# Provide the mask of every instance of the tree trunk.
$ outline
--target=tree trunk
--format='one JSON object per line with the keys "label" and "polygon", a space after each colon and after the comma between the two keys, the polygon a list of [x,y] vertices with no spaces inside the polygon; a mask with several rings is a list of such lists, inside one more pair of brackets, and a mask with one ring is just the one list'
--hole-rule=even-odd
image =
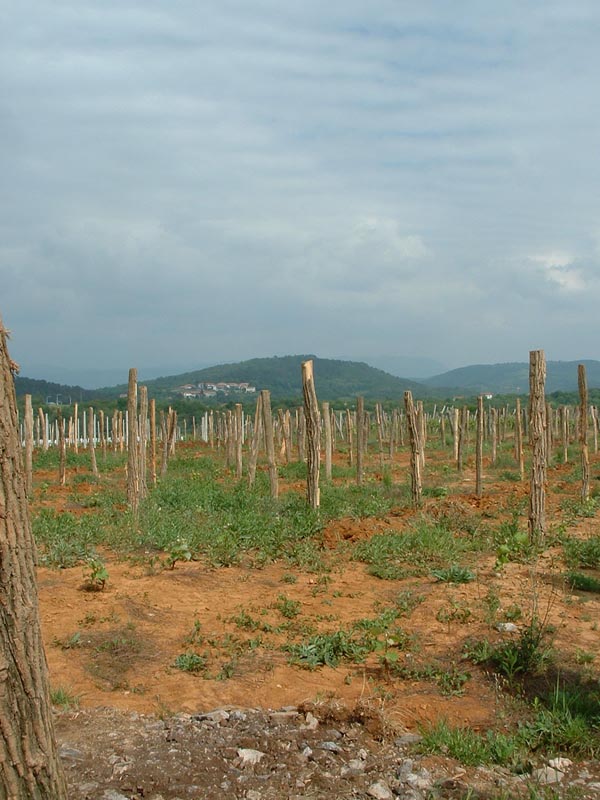
{"label": "tree trunk", "polygon": [[67,800],[66,786],[55,744],[47,669],[40,628],[35,565],[35,545],[31,530],[18,432],[17,409],[11,363],[6,346],[6,335],[0,320],[0,796],[9,800]]}
{"label": "tree trunk", "polygon": [[480,499],[483,493],[482,475],[483,469],[483,446],[484,424],[484,411],[483,396],[479,395],[477,402],[476,456],[476,497]]}
{"label": "tree trunk", "polygon": [[530,540],[534,543],[540,544],[543,540],[546,529],[545,506],[546,478],[546,449],[547,441],[545,428],[546,424],[545,388],[546,368],[545,356],[542,350],[530,352],[529,380],[530,384],[529,417],[529,427],[532,452],[532,462],[530,492],[529,517],[528,527]]}
{"label": "tree trunk", "polygon": [[357,485],[362,485],[364,480],[364,444],[365,436],[364,432],[365,424],[364,397],[357,397],[356,404],[356,430],[357,452],[356,462],[357,474]]}
{"label": "tree trunk", "polygon": [[26,393],[24,407],[24,429],[25,451],[25,462],[26,490],[27,496],[31,499],[33,488],[33,437],[34,433],[33,426],[33,417],[32,396]]}
{"label": "tree trunk", "polygon": [[578,367],[578,383],[580,399],[580,433],[581,455],[582,475],[581,498],[584,503],[589,499],[590,487],[590,472],[588,448],[588,393],[586,371],[585,365],[581,364]]}
{"label": "tree trunk", "polygon": [[307,497],[309,505],[314,509],[318,509],[320,504],[319,474],[320,470],[320,418],[317,398],[314,384],[313,361],[311,360],[302,363],[302,379],[307,438]]}
{"label": "tree trunk", "polygon": [[128,432],[128,440],[127,444],[128,450],[127,473],[127,500],[130,507],[136,516],[139,504],[139,466],[137,434],[137,372],[136,368],[130,368],[129,373],[127,414]]}
{"label": "tree trunk", "polygon": [[275,458],[273,423],[269,390],[261,390],[262,402],[263,425],[265,437],[265,444],[269,469],[271,498],[278,498],[278,479],[277,466]]}
{"label": "tree trunk", "polygon": [[95,449],[95,436],[94,415],[93,408],[89,406],[88,411],[87,427],[88,447],[92,474],[97,477],[99,473],[98,472]]}
{"label": "tree trunk", "polygon": [[329,402],[322,402],[322,411],[324,424],[325,444],[325,474],[326,480],[331,481],[332,477],[332,429]]}
{"label": "tree trunk", "polygon": [[404,391],[404,397],[405,409],[409,435],[411,454],[410,462],[411,470],[411,492],[413,505],[416,509],[421,503],[422,488],[421,479],[421,457],[420,453],[421,439],[417,414],[415,410],[411,391]]}
{"label": "tree trunk", "polygon": [[262,394],[258,394],[255,414],[254,427],[252,432],[252,436],[248,464],[248,486],[253,487],[255,480],[260,442],[262,434]]}

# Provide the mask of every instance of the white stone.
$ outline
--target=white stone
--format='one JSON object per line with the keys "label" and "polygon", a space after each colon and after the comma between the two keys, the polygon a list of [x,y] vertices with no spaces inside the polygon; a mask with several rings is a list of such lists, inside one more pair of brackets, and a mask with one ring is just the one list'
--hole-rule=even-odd
{"label": "white stone", "polygon": [[237,751],[239,757],[240,757],[242,766],[249,766],[258,764],[265,755],[265,753],[260,751],[248,748],[239,748]]}
{"label": "white stone", "polygon": [[501,632],[510,633],[518,633],[519,631],[518,626],[511,622],[501,622],[496,624],[496,629]]}
{"label": "white stone", "polygon": [[564,773],[550,766],[546,766],[534,771],[533,775],[538,782],[543,785],[549,785],[559,783],[564,777]]}
{"label": "white stone", "polygon": [[558,757],[553,759],[549,760],[548,765],[553,768],[560,771],[565,772],[573,763],[570,759],[562,757]]}
{"label": "white stone", "polygon": [[375,798],[375,800],[394,800],[394,796],[390,788],[386,782],[382,780],[380,780],[368,787],[367,793],[369,796]]}
{"label": "white stone", "polygon": [[318,720],[311,712],[307,712],[306,717],[306,722],[303,727],[308,730],[316,730],[319,724]]}

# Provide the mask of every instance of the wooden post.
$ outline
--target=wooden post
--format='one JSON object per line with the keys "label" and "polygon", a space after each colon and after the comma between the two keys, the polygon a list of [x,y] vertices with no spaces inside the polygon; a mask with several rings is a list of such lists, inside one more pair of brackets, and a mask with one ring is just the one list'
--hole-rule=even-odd
{"label": "wooden post", "polygon": [[79,427],[78,406],[78,402],[74,403],[73,416],[73,448],[75,453],[78,454],[79,434]]}
{"label": "wooden post", "polygon": [[127,490],[127,501],[134,515],[137,515],[139,503],[139,458],[137,436],[137,399],[138,395],[137,384],[137,369],[132,367],[129,371],[128,394],[127,413],[128,433]]}
{"label": "wooden post", "polygon": [[544,351],[530,351],[529,381],[530,385],[529,414],[529,421],[530,439],[532,451],[532,464],[530,490],[529,519],[528,527],[530,540],[534,543],[539,544],[544,540],[546,529],[545,504],[546,482],[546,449],[547,441],[545,428],[546,422],[545,388],[546,366]]}
{"label": "wooden post", "polygon": [[105,426],[105,416],[104,412],[101,408],[99,411],[99,418],[98,422],[99,426],[99,434],[100,444],[102,456],[103,461],[106,461],[107,450],[107,446]]}
{"label": "wooden post", "polygon": [[255,480],[260,442],[262,434],[262,394],[259,394],[257,398],[254,423],[250,448],[250,452],[248,462],[248,486],[253,487]]}
{"label": "wooden post", "polygon": [[497,408],[493,407],[490,410],[490,419],[491,451],[491,463],[496,464],[497,455],[498,433],[498,412]]}
{"label": "wooden post", "polygon": [[422,401],[417,401],[416,408],[418,432],[420,437],[420,445],[419,450],[421,462],[421,470],[423,470],[425,466],[425,447],[427,439],[426,418]]}
{"label": "wooden post", "polygon": [[421,438],[419,430],[417,415],[415,409],[411,392],[407,390],[404,394],[405,409],[410,443],[411,455],[410,461],[411,471],[411,493],[413,506],[416,508],[421,505],[422,487],[421,480],[421,458],[419,450],[421,445]]}
{"label": "wooden post", "polygon": [[139,428],[139,449],[138,453],[139,475],[139,493],[140,499],[144,499],[148,495],[147,478],[147,445],[148,405],[148,391],[146,386],[139,386],[139,392],[140,402],[138,428]]}
{"label": "wooden post", "polygon": [[17,407],[13,375],[18,367],[9,357],[6,345],[7,334],[0,319],[0,683],[0,796],[6,800],[67,800],[67,791],[55,738],[48,672],[41,633],[36,570],[36,547],[31,528],[17,418]]}
{"label": "wooden post", "polygon": [[65,426],[65,421],[62,415],[60,407],[57,412],[59,459],[59,485],[64,486],[66,483],[66,449]]}
{"label": "wooden post", "polygon": [[352,416],[351,412],[348,407],[346,410],[346,423],[348,454],[348,464],[350,467],[353,466],[354,459],[353,456],[353,429]]}
{"label": "wooden post", "polygon": [[483,396],[479,394],[477,401],[476,455],[476,497],[480,499],[483,493],[483,486],[482,482],[483,476],[483,449],[484,427],[484,409]]}
{"label": "wooden post", "polygon": [[452,417],[453,449],[453,458],[458,468],[459,460],[460,424],[460,412],[458,408],[452,408]]}
{"label": "wooden post", "polygon": [[364,398],[361,396],[356,399],[356,430],[357,452],[356,462],[357,472],[357,485],[362,485],[364,480],[364,445],[365,435],[364,431],[365,425]]}
{"label": "wooden post", "polygon": [[325,443],[325,474],[326,480],[331,481],[332,477],[332,430],[329,402],[322,402],[322,413],[324,425]]}
{"label": "wooden post", "polygon": [[314,383],[313,360],[302,362],[302,380],[307,439],[307,497],[309,505],[314,509],[318,509],[320,505],[319,475],[320,471],[320,418],[317,398]]}
{"label": "wooden post", "polygon": [[99,473],[98,472],[95,449],[95,437],[94,414],[92,406],[88,408],[87,428],[88,448],[90,459],[92,474],[97,477]]}
{"label": "wooden post", "polygon": [[242,449],[243,451],[243,424],[242,403],[235,403],[235,450],[236,472],[236,479],[241,480],[243,472]]}
{"label": "wooden post", "polygon": [[44,451],[48,451],[48,432],[47,419],[44,413],[42,408],[40,407],[38,411],[42,436],[42,446]]}
{"label": "wooden post", "polygon": [[156,402],[154,398],[149,400],[150,434],[150,476],[153,487],[157,485],[156,453]]}
{"label": "wooden post", "polygon": [[515,423],[515,456],[517,463],[519,472],[520,480],[524,480],[524,453],[523,444],[522,421],[522,416],[520,399],[516,398]]}
{"label": "wooden post", "polygon": [[462,471],[464,463],[464,455],[467,445],[469,413],[467,406],[463,406],[460,415],[460,421],[458,425],[458,447],[457,470]]}
{"label": "wooden post", "polygon": [[263,425],[265,437],[265,444],[269,469],[271,498],[278,498],[278,477],[275,453],[273,422],[271,407],[270,394],[269,390],[261,390],[262,402]]}
{"label": "wooden post", "polygon": [[33,417],[32,398],[31,394],[26,394],[24,408],[24,428],[25,450],[25,477],[26,493],[28,497],[32,497],[33,481],[33,448],[34,444],[33,440],[34,434]]}
{"label": "wooden post", "polygon": [[553,419],[552,407],[548,401],[546,401],[546,460],[547,466],[551,465],[553,445],[553,427],[552,423]]}
{"label": "wooden post", "polygon": [[381,471],[383,471],[384,465],[384,455],[383,448],[384,436],[383,425],[384,425],[383,418],[383,410],[380,403],[376,403],[375,409],[376,421],[380,466]]}
{"label": "wooden post", "polygon": [[582,476],[581,493],[581,498],[584,503],[589,499],[590,487],[590,472],[588,446],[588,393],[586,371],[585,365],[579,363],[578,368],[578,384],[580,400],[580,435]]}

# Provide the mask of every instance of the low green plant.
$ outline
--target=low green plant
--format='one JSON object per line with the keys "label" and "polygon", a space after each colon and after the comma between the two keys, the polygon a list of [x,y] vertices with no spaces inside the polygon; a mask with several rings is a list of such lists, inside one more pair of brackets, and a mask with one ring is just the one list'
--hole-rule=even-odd
{"label": "low green plant", "polygon": [[70,690],[65,687],[58,687],[50,689],[50,697],[52,704],[64,710],[68,710],[72,708],[78,708],[80,700],[79,696],[75,694]]}
{"label": "low green plant", "polygon": [[176,540],[164,551],[168,554],[164,565],[170,569],[174,569],[175,565],[178,561],[186,562],[192,560],[192,554],[191,549],[186,541],[180,540]]}
{"label": "low green plant", "polygon": [[451,727],[447,722],[443,720],[432,725],[422,727],[420,731],[422,738],[418,745],[418,749],[421,753],[434,754],[442,754],[454,758],[464,766],[477,766],[494,764],[505,766],[510,766],[522,761],[524,754],[524,748],[519,735],[499,733],[489,730],[483,735],[469,728],[459,727]]}
{"label": "low green plant", "polygon": [[187,652],[178,655],[173,664],[177,669],[194,674],[198,674],[204,672],[207,667],[207,659],[194,652]]}
{"label": "low green plant", "polygon": [[475,663],[487,664],[500,674],[506,677],[511,684],[518,678],[536,672],[548,663],[551,651],[548,642],[550,632],[547,626],[534,616],[522,629],[519,633],[512,638],[493,645],[485,640],[477,643],[469,643],[465,650],[465,656]]}
{"label": "low green plant", "polygon": [[600,593],[600,579],[577,571],[571,571],[566,574],[565,579],[566,582],[569,587],[574,590],[597,593]]}
{"label": "low green plant", "polygon": [[298,616],[300,612],[301,606],[301,602],[288,598],[285,594],[280,594],[274,606],[282,616],[288,619],[292,619]]}
{"label": "low green plant", "polygon": [[600,568],[600,536],[594,536],[584,540],[571,538],[563,541],[563,545],[565,560],[568,566],[574,569],[579,568]]}
{"label": "low green plant", "polygon": [[84,587],[89,591],[103,591],[109,578],[109,573],[103,560],[97,556],[90,556],[86,559],[84,571]]}
{"label": "low green plant", "polygon": [[334,632],[317,634],[298,644],[293,644],[285,647],[291,653],[290,662],[309,669],[314,669],[321,666],[337,667],[342,661],[346,662],[361,663],[374,648],[373,642],[364,637],[358,637],[343,630],[339,630]]}
{"label": "low green plant", "polygon": [[443,569],[433,570],[431,574],[441,582],[457,583],[467,583],[475,580],[475,574],[469,569],[453,563],[451,566]]}

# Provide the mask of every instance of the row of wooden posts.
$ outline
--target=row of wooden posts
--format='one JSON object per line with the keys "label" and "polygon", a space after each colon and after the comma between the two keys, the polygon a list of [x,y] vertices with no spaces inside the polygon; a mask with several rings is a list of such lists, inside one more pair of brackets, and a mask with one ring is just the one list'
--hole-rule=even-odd
{"label": "row of wooden posts", "polygon": [[[582,499],[589,497],[588,428],[593,431],[594,453],[598,450],[599,421],[597,408],[589,406],[584,365],[579,366],[580,405],[572,409],[564,405],[555,412],[544,398],[545,367],[536,366],[534,350],[531,355],[529,410],[524,410],[518,397],[514,410],[507,407],[486,409],[483,395],[478,398],[474,424],[468,406],[443,408],[426,415],[422,401],[414,402],[410,391],[404,394],[404,408],[386,412],[381,404],[376,404],[374,416],[365,410],[363,397],[357,398],[356,408],[335,412],[327,402],[318,403],[311,360],[302,364],[303,406],[292,411],[279,409],[273,415],[269,390],[259,392],[253,420],[238,403],[233,410],[205,412],[198,426],[192,417],[191,436],[224,451],[227,465],[235,469],[236,478],[242,479],[244,444],[247,444],[247,473],[249,485],[254,485],[260,449],[267,454],[271,496],[278,496],[278,464],[292,461],[294,443],[298,460],[307,462],[307,500],[314,509],[320,507],[319,481],[322,452],[326,479],[331,480],[333,452],[339,439],[346,441],[349,466],[356,466],[356,482],[363,484],[365,455],[374,429],[382,471],[407,439],[411,452],[410,472],[413,505],[420,506],[426,442],[439,433],[440,446],[448,447],[447,427],[450,431],[453,459],[459,471],[463,469],[473,427],[475,432],[475,494],[483,496],[483,444],[489,441],[491,464],[496,462],[498,446],[512,429],[514,437],[514,456],[521,480],[524,476],[524,439],[529,436],[536,487],[541,482],[539,456],[542,436],[544,467],[548,465],[556,445],[561,445],[563,461],[567,462],[569,444],[577,439],[582,447]],[[181,428],[175,410],[160,411],[158,428],[155,400],[148,398],[146,386],[138,386],[135,368],[129,374],[127,413],[115,410],[111,418],[90,408],[83,412],[83,427],[75,404],[74,414],[66,422],[58,408],[57,419],[51,424],[41,408],[34,420],[30,395],[26,396],[22,435],[24,441],[28,487],[31,491],[32,455],[35,442],[45,449],[55,443],[60,450],[59,481],[65,483],[67,444],[77,452],[80,445],[89,450],[93,474],[97,474],[96,447],[101,448],[104,458],[109,447],[116,451],[128,450],[127,489],[129,503],[135,512],[148,490],[148,483],[156,484],[158,475],[164,475],[177,441],[189,438],[186,420]],[[161,458],[157,467],[157,451],[160,445]]]}

